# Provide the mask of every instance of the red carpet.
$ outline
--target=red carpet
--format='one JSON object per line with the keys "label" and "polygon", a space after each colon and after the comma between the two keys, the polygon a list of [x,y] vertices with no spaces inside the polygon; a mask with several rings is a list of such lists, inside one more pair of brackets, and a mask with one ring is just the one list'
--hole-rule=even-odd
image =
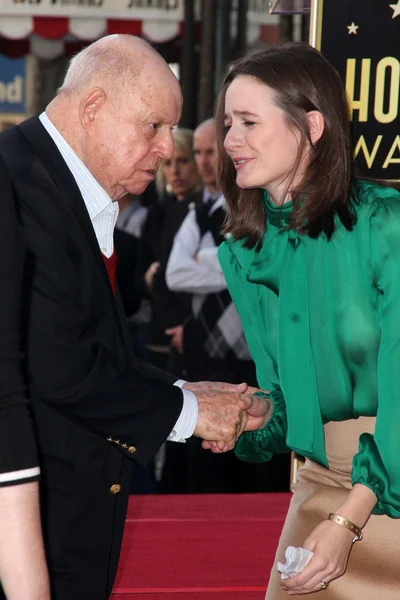
{"label": "red carpet", "polygon": [[263,600],[270,570],[273,564],[276,547],[290,499],[291,494],[242,494],[234,495],[131,496],[126,524],[119,569],[112,600]]}

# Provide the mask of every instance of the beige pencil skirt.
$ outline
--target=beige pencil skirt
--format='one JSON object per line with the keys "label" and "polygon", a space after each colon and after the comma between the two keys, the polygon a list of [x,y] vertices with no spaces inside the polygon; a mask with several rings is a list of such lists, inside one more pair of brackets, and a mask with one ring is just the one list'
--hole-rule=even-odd
{"label": "beige pencil skirt", "polygon": [[[289,600],[289,595],[280,588],[280,576],[276,570],[276,561],[285,562],[285,551],[288,545],[301,546],[316,525],[326,518],[328,512],[335,512],[348,495],[351,488],[350,478],[352,458],[357,452],[359,435],[364,432],[373,432],[376,418],[360,418],[356,420],[337,423],[331,422],[325,426],[326,448],[329,465],[329,470],[309,460],[299,469],[294,492],[281,536],[265,600]],[[364,529],[364,539],[360,542],[354,543],[351,551],[347,569],[343,576],[331,582],[328,589],[315,592],[322,600],[400,600],[400,519],[372,515]],[[299,599],[312,595],[306,594],[298,597]]]}

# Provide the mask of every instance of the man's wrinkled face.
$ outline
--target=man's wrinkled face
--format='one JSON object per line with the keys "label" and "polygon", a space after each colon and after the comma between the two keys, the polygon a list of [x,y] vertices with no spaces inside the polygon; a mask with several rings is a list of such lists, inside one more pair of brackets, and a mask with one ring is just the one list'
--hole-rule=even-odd
{"label": "man's wrinkled face", "polygon": [[158,67],[137,78],[128,89],[128,93],[122,96],[118,103],[107,97],[98,110],[87,135],[84,151],[86,165],[112,199],[116,200],[128,193],[136,195],[141,194],[153,179],[162,159],[172,158],[174,146],[171,130],[179,121],[182,103],[181,95],[178,82],[167,67]]}

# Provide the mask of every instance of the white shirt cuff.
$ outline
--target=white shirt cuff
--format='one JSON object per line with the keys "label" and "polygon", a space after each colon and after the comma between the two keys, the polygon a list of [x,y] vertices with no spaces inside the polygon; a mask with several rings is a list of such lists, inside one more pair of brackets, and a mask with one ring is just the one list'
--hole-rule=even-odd
{"label": "white shirt cuff", "polygon": [[175,381],[173,385],[174,385],[182,389],[184,384],[186,383],[186,380],[181,379],[177,379],[179,380]]}
{"label": "white shirt cuff", "polygon": [[198,417],[198,403],[196,395],[192,392],[181,388],[186,383],[183,379],[179,379],[173,384],[182,389],[183,397],[183,406],[179,417],[168,438],[168,441],[172,441],[176,442],[185,443],[186,439],[192,436],[195,429]]}
{"label": "white shirt cuff", "polygon": [[40,474],[40,469],[38,466],[33,468],[23,469],[11,472],[3,473],[0,474],[0,484],[9,484],[16,483],[19,481],[25,481],[27,482],[31,480],[36,480]]}

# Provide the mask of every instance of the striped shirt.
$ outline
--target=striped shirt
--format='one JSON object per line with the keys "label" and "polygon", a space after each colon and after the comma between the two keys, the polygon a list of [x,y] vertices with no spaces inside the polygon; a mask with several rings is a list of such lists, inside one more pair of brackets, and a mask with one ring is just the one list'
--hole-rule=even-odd
{"label": "striped shirt", "polygon": [[[107,193],[98,182],[47,116],[44,111],[39,118],[42,124],[56,145],[73,176],[81,193],[94,228],[101,252],[108,258],[113,252],[113,233],[119,210],[117,202],[113,202]],[[183,409],[168,439],[172,441],[183,442],[193,434],[197,422],[198,412],[198,403],[195,394],[187,390],[183,390]],[[181,387],[185,382],[179,379],[174,385]]]}
{"label": "striped shirt", "polygon": [[45,113],[42,113],[39,118],[41,122],[53,140],[74,178],[77,184],[83,198],[97,238],[101,251],[106,257],[110,257],[113,252],[113,234],[115,225],[119,212],[118,203],[113,201],[87,168],[64,138],[52,123]]}

